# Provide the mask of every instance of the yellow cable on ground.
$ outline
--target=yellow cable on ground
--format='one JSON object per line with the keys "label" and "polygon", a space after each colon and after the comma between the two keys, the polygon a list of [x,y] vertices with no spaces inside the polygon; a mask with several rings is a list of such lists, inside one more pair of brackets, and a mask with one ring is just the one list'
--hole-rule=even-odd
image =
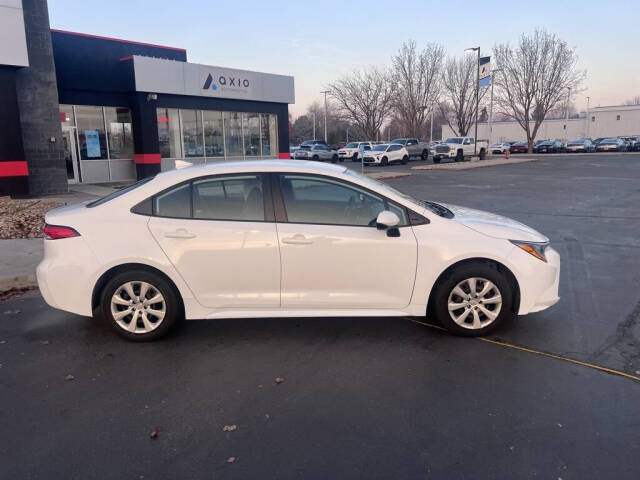
{"label": "yellow cable on ground", "polygon": [[[570,358],[558,355],[508,343],[483,337],[473,337],[477,340],[525,352],[568,362],[623,377],[640,382],[640,376],[633,375],[628,373],[593,364]],[[412,319],[408,319],[412,322],[435,329],[446,331],[446,328]]]}

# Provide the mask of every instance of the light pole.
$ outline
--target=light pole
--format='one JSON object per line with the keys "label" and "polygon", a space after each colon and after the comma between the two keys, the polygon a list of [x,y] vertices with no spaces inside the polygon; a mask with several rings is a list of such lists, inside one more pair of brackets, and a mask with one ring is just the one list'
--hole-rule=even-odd
{"label": "light pole", "polygon": [[325,94],[324,95],[324,138],[326,144],[328,140],[327,131],[327,93],[329,93],[329,91],[323,91],[319,93]]}
{"label": "light pole", "polygon": [[474,149],[474,157],[477,153],[477,143],[478,121],[479,97],[479,83],[480,61],[480,46],[465,49],[465,52],[477,51],[477,68],[476,83],[475,87],[476,91],[475,95],[476,99],[475,118],[475,126]]}
{"label": "light pole", "polygon": [[313,134],[312,136],[314,141],[316,138],[316,115],[314,111],[312,116],[313,120]]}
{"label": "light pole", "polygon": [[490,146],[492,142],[492,135],[493,113],[494,79],[494,73],[503,72],[503,69],[496,69],[491,71],[490,76],[491,85],[490,102],[489,125],[489,138],[488,142]]}

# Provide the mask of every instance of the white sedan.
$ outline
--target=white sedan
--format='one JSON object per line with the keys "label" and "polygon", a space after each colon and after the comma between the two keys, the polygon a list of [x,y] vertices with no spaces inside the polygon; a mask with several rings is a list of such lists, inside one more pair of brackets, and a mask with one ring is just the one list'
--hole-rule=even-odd
{"label": "white sedan", "polygon": [[409,156],[408,152],[404,146],[400,144],[389,143],[382,143],[374,146],[371,150],[364,153],[362,162],[365,164],[378,164],[384,166],[386,166],[392,163],[399,163],[406,164],[409,160]]}
{"label": "white sedan", "polygon": [[268,161],[247,161],[234,163],[207,164],[161,173],[103,198],[50,211],[46,214],[44,257],[36,272],[43,297],[50,306],[88,317],[99,311],[121,335],[134,341],[153,340],[165,334],[182,319],[277,317],[427,316],[458,335],[484,335],[517,315],[543,310],[557,302],[560,259],[546,237],[521,223],[490,213],[414,199],[386,185],[342,167],[314,162]]}
{"label": "white sedan", "polygon": [[505,152],[510,150],[510,148],[511,144],[506,142],[495,142],[497,143],[492,143],[489,147],[489,152],[493,153],[494,154],[504,154]]}

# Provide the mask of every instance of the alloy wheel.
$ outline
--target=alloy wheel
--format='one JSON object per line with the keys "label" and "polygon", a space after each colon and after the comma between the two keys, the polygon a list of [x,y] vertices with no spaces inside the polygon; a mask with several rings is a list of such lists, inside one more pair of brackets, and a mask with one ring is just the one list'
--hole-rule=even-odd
{"label": "alloy wheel", "polygon": [[115,321],[122,329],[132,333],[148,333],[156,329],[162,322],[166,314],[166,303],[164,297],[156,287],[149,283],[141,281],[128,281],[116,289],[111,299],[111,313]]}
{"label": "alloy wheel", "polygon": [[502,306],[502,299],[501,294],[497,286],[493,283],[486,279],[478,277],[472,277],[462,281],[455,286],[450,293],[448,299],[448,309],[450,317],[460,326],[467,329],[478,329],[483,328],[494,322],[500,313]]}

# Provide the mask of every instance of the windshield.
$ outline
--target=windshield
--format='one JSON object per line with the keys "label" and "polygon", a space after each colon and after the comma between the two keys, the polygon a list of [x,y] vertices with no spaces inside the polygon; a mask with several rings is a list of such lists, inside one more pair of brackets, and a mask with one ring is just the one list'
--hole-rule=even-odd
{"label": "windshield", "polygon": [[426,208],[436,215],[446,218],[453,218],[454,214],[444,206],[434,202],[416,199],[392,187],[387,184],[374,179],[362,174],[360,174],[350,169],[346,169],[343,173],[358,179],[363,184],[376,188],[380,188],[403,198],[415,204],[417,204]]}
{"label": "windshield", "polygon": [[617,143],[617,139],[609,138],[605,139],[600,143],[609,144],[613,144]]}
{"label": "windshield", "polygon": [[450,137],[445,140],[445,143],[448,143],[461,144],[463,139],[460,137]]}
{"label": "windshield", "polygon": [[351,142],[352,143],[348,143],[344,148],[358,148],[358,144],[357,143]]}
{"label": "windshield", "polygon": [[571,142],[570,141],[569,145],[582,145],[586,142],[583,140],[575,140]]}
{"label": "windshield", "polygon": [[373,149],[373,151],[386,151],[388,145],[384,144],[380,145],[376,145]]}
{"label": "windshield", "polygon": [[493,147],[501,146],[501,143],[497,142],[490,145]]}

